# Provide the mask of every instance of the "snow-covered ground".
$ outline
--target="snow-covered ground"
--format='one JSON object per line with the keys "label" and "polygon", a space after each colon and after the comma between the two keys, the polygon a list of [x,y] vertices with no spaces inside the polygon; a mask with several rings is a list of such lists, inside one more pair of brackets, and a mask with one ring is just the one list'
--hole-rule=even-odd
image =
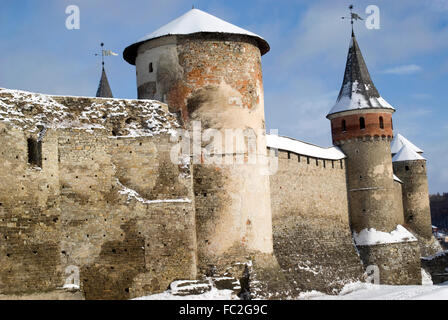
{"label": "snow-covered ground", "polygon": [[[348,284],[342,289],[339,295],[328,295],[317,291],[303,292],[298,298],[298,300],[448,300],[448,282],[437,285],[433,285],[430,277],[422,268],[422,281],[423,285],[397,286],[385,285],[377,285],[359,282]],[[176,281],[171,284],[170,289],[162,293],[138,298],[134,300],[239,300],[233,290],[218,290],[209,278],[208,281],[200,282],[187,280],[181,281]],[[188,294],[189,290],[199,290],[200,294]]]}
{"label": "snow-covered ground", "polygon": [[239,298],[234,294],[232,290],[219,290],[215,288],[209,291],[202,294],[196,295],[191,295],[181,296],[175,295],[169,290],[162,293],[143,297],[133,299],[136,300],[239,300]]}
{"label": "snow-covered ground", "polygon": [[[315,291],[302,293],[298,300],[448,300],[448,282],[438,285],[424,285],[400,286],[378,285],[363,283],[353,283],[345,286],[339,295],[327,295],[323,293]],[[213,288],[212,290],[198,295],[192,295],[180,296],[174,295],[169,291],[157,294],[134,299],[136,300],[238,300],[238,297],[230,290],[220,290]]]}
{"label": "snow-covered ground", "polygon": [[355,283],[345,286],[341,293],[337,296],[326,295],[319,292],[308,292],[301,294],[300,299],[309,300],[448,300],[448,281],[443,284],[437,285],[424,285],[400,286],[378,285],[363,283]]}

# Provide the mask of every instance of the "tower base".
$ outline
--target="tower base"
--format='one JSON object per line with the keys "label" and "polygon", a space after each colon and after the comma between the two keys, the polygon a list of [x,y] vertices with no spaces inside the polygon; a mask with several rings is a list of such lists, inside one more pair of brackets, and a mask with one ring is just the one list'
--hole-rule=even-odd
{"label": "tower base", "polygon": [[[361,257],[364,267],[368,271],[377,270],[379,273],[375,284],[390,285],[420,285],[422,281],[421,276],[420,247],[417,241],[412,242],[406,242],[386,244],[370,245],[359,246],[357,247]],[[369,274],[369,275],[375,279],[375,275]]]}

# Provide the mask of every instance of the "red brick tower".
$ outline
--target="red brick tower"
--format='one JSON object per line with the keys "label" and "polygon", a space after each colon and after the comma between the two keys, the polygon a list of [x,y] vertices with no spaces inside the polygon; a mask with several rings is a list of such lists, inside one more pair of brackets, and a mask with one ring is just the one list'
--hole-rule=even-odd
{"label": "red brick tower", "polygon": [[[395,111],[393,107],[382,98],[372,81],[353,31],[351,40],[343,82],[336,104],[327,116],[331,123],[333,143],[341,148],[347,156],[347,183],[349,199],[349,212],[351,228],[355,236],[355,243],[359,234],[373,228],[377,232],[392,233],[403,221],[403,213],[396,210],[396,202],[402,200],[396,198],[394,191],[393,168],[392,164],[390,143],[393,137],[392,115]],[[377,265],[380,269],[381,283],[397,284],[420,283],[419,254],[415,252],[415,246],[396,244],[392,245],[387,243],[379,245],[364,242],[357,244],[365,265]],[[396,246],[403,261],[397,261],[386,252],[390,246]],[[411,267],[405,271],[401,270],[403,264],[410,261]]]}

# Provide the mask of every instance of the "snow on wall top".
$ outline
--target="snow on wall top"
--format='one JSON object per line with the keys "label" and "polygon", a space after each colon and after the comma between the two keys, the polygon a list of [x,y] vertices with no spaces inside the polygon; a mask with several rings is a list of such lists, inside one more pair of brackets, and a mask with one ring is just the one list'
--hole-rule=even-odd
{"label": "snow on wall top", "polygon": [[138,40],[138,41],[124,50],[124,59],[130,63],[135,65],[136,46],[146,41],[157,38],[169,35],[185,35],[203,32],[212,33],[223,33],[230,34],[247,35],[256,38],[260,48],[262,55],[269,51],[269,45],[261,36],[241,28],[216,17],[199,9],[192,9],[176,19]]}
{"label": "snow on wall top", "polygon": [[386,109],[395,110],[388,102],[381,97],[372,81],[360,49],[355,37],[353,33],[347,58],[346,67],[343,81],[339,95],[336,103],[330,111],[328,115],[349,110],[366,109]]}
{"label": "snow on wall top", "polygon": [[405,161],[420,160],[424,160],[426,159],[413,150],[410,146],[405,144],[402,148],[392,159],[393,162]]}
{"label": "snow on wall top", "polygon": [[393,177],[394,181],[396,181],[400,183],[403,183],[401,179],[399,179],[394,173]]}
{"label": "snow on wall top", "polygon": [[289,151],[302,155],[318,158],[332,160],[340,160],[346,158],[345,154],[337,147],[324,148],[300,141],[292,138],[275,135],[266,135],[267,147]]}
{"label": "snow on wall top", "polygon": [[91,131],[97,129],[109,130],[110,135],[123,136],[151,136],[163,133],[170,133],[179,126],[175,116],[168,111],[166,105],[157,101],[147,100],[136,100],[110,99],[86,97],[53,96],[16,90],[12,90],[0,88],[0,121],[9,123],[13,126],[29,132],[36,132],[45,128],[71,128]]}
{"label": "snow on wall top", "polygon": [[378,231],[374,228],[361,230],[359,234],[355,231],[353,235],[356,245],[370,245],[385,244],[405,242],[412,242],[417,240],[407,229],[400,225],[397,225],[397,228],[390,233]]}
{"label": "snow on wall top", "polygon": [[409,146],[412,150],[418,153],[423,153],[423,150],[422,150],[416,146],[402,135],[398,133],[394,137],[394,138],[391,143],[391,153],[393,154],[397,154],[402,148],[405,145]]}

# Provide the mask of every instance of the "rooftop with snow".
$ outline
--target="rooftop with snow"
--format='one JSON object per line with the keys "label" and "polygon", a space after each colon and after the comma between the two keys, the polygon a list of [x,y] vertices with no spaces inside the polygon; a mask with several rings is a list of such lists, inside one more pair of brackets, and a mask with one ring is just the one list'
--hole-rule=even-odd
{"label": "rooftop with snow", "polygon": [[125,60],[131,64],[135,64],[135,60],[137,53],[137,49],[139,45],[147,41],[170,35],[186,35],[200,33],[210,33],[225,34],[244,35],[252,37],[256,39],[262,55],[266,53],[270,50],[269,45],[265,39],[254,33],[241,28],[212,15],[201,10],[194,8],[153,32],[143,37],[133,44],[126,48],[123,54]]}
{"label": "rooftop with snow", "polygon": [[316,158],[332,160],[340,160],[346,158],[345,154],[339,148],[334,146],[332,147],[326,148],[307,143],[292,138],[275,135],[266,135],[267,147],[277,149],[294,152],[295,153]]}
{"label": "rooftop with snow", "polygon": [[344,77],[341,89],[337,99],[336,103],[330,111],[328,115],[346,111],[361,109],[388,109],[394,111],[395,109],[384,99],[379,94],[371,78],[354,33],[353,32],[348,53]]}
{"label": "rooftop with snow", "polygon": [[398,153],[393,156],[392,161],[395,162],[405,161],[422,160],[426,160],[426,159],[416,152],[408,145],[404,145]]}
{"label": "rooftop with snow", "polygon": [[401,150],[403,146],[407,146],[414,151],[418,153],[423,153],[423,150],[416,146],[411,142],[403,136],[401,134],[397,133],[391,143],[391,152],[392,154],[396,154]]}

